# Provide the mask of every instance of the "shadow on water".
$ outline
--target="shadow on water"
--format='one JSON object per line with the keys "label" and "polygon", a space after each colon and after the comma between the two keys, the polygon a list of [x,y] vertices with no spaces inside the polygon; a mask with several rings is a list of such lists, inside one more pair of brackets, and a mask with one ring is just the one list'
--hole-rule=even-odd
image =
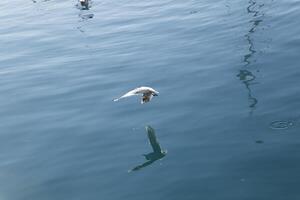
{"label": "shadow on water", "polygon": [[76,6],[80,11],[79,15],[78,13],[79,21],[78,20],[79,26],[78,24],[77,28],[81,33],[85,33],[85,29],[84,31],[83,27],[86,21],[93,18],[94,16],[94,14],[92,13],[87,13],[88,9],[89,11],[92,6],[92,3],[94,3],[90,0],[79,0]]}
{"label": "shadow on water", "polygon": [[252,84],[257,84],[253,81],[256,79],[255,73],[254,71],[249,69],[253,61],[253,58],[257,51],[256,50],[254,44],[254,39],[253,34],[256,32],[257,28],[263,20],[264,14],[260,10],[264,5],[265,4],[258,5],[256,1],[257,0],[249,0],[249,4],[247,8],[247,12],[251,15],[253,19],[251,20],[250,21],[251,25],[250,29],[245,36],[247,42],[249,47],[248,48],[248,52],[244,55],[243,62],[244,64],[242,68],[237,76],[242,82],[244,84],[248,94],[248,98],[250,111],[250,115],[252,114],[255,109],[258,102],[257,98],[253,95],[251,88]]}
{"label": "shadow on water", "polygon": [[153,150],[153,152],[147,154],[143,154],[143,155],[147,161],[142,164],[137,166],[130,170],[128,171],[130,172],[139,170],[149,165],[150,165],[156,161],[162,159],[167,153],[167,151],[162,150],[158,141],[156,137],[155,132],[153,128],[149,126],[144,127],[146,128],[147,136],[150,144]]}

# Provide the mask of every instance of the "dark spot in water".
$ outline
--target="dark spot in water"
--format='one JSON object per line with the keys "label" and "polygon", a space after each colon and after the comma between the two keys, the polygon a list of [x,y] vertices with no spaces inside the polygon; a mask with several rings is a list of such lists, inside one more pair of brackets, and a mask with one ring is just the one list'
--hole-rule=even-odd
{"label": "dark spot in water", "polygon": [[260,140],[256,140],[255,143],[260,144],[264,143],[264,141]]}
{"label": "dark spot in water", "polygon": [[275,121],[270,124],[270,128],[275,129],[287,129],[294,125],[293,122],[289,121],[279,120],[280,121]]}
{"label": "dark spot in water", "polygon": [[198,13],[198,11],[190,11],[190,14],[194,14]]}

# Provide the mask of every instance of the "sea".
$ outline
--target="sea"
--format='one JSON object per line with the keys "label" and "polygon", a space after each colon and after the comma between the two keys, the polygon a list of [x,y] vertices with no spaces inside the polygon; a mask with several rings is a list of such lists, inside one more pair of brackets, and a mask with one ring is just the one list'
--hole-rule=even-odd
{"label": "sea", "polygon": [[[13,0],[0,2],[0,200],[298,200],[300,196],[300,0],[153,0],[149,1],[133,0],[90,0],[88,5],[82,7],[77,0]],[[141,105],[139,95],[113,102],[112,100],[139,86],[151,87],[160,92],[149,102]]]}

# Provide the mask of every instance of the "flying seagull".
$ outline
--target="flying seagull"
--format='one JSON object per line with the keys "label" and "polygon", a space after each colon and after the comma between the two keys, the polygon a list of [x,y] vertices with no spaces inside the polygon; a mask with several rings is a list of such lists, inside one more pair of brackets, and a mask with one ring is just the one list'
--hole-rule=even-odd
{"label": "flying seagull", "polygon": [[136,95],[142,95],[141,104],[143,104],[149,102],[152,98],[154,96],[158,96],[158,94],[159,92],[150,87],[146,87],[142,86],[143,87],[139,87],[128,92],[122,96],[116,99],[113,100],[116,101],[117,101],[123,98],[124,98]]}
{"label": "flying seagull", "polygon": [[162,150],[158,141],[157,140],[154,129],[152,127],[148,126],[145,126],[147,134],[148,138],[148,139],[153,150],[153,152],[146,154],[144,154],[144,156],[147,161],[142,164],[137,166],[130,170],[128,171],[130,172],[139,170],[153,163],[158,160],[163,158],[167,153],[167,151]]}

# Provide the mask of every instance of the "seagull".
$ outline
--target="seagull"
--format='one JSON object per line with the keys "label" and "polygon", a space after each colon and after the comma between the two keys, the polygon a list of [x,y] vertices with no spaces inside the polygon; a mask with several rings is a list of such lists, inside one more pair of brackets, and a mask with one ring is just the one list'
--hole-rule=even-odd
{"label": "seagull", "polygon": [[119,101],[120,99],[136,95],[142,95],[141,104],[143,104],[149,102],[152,98],[154,96],[158,96],[158,94],[159,92],[150,87],[149,87],[141,86],[143,87],[139,87],[128,92],[122,96],[113,100],[114,101]]}
{"label": "seagull", "polygon": [[144,163],[139,165],[128,171],[129,172],[136,171],[141,169],[149,165],[150,165],[156,161],[161,159],[166,156],[167,152],[166,150],[162,150],[158,141],[155,134],[155,130],[150,126],[146,126],[145,128],[146,130],[149,142],[153,150],[153,152],[147,154],[143,154],[146,160]]}

